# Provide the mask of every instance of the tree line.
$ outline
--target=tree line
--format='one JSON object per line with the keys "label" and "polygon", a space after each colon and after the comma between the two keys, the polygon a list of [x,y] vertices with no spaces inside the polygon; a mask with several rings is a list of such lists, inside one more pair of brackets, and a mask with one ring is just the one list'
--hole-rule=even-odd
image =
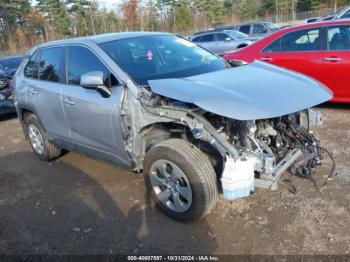
{"label": "tree line", "polygon": [[223,24],[234,23],[245,20],[253,20],[263,17],[272,17],[277,21],[282,19],[284,14],[291,14],[294,19],[297,12],[317,11],[326,8],[335,8],[349,4],[350,0],[141,0],[124,0],[112,7],[101,6],[96,0],[38,0],[34,1],[28,0],[0,0],[0,50],[8,50],[14,52],[30,47],[39,43],[56,39],[76,37],[103,33],[123,31],[166,31],[175,32],[187,35],[194,31],[212,27]]}

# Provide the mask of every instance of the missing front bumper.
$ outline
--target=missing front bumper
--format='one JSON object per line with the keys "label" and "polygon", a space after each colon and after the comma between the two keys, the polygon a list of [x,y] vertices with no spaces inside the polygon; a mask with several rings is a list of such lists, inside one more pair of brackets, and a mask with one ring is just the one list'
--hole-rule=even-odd
{"label": "missing front bumper", "polygon": [[277,188],[277,183],[282,174],[296,162],[299,158],[303,157],[303,153],[301,149],[297,148],[295,148],[288,153],[275,167],[272,171],[270,175],[264,179],[255,179],[254,184],[255,187],[267,189],[272,190],[276,190]]}

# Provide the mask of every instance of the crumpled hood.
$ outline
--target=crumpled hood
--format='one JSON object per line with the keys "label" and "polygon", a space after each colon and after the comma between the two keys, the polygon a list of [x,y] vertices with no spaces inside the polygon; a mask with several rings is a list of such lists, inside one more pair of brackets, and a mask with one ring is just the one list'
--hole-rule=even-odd
{"label": "crumpled hood", "polygon": [[300,111],[330,100],[333,96],[332,92],[320,83],[306,76],[259,61],[256,61],[248,65],[232,68],[222,70],[180,79],[170,79],[152,80],[148,81],[150,87],[154,93],[173,99],[188,103],[192,103],[203,109],[216,114],[239,120],[252,120],[272,118],[289,114]]}

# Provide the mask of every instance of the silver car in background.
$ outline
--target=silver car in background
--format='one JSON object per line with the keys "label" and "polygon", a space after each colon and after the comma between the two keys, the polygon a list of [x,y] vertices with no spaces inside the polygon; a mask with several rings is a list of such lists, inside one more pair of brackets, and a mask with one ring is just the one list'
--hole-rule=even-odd
{"label": "silver car in background", "polygon": [[248,37],[248,36],[244,34],[234,30],[226,30],[222,31],[217,31],[207,32],[195,35],[190,38],[191,41],[198,44],[203,47],[212,52],[222,55],[226,52],[245,47],[253,43]]}
{"label": "silver car in background", "polygon": [[236,30],[247,35],[253,42],[257,41],[279,30],[280,28],[279,26],[271,22],[262,21],[260,22],[248,22],[237,25],[229,25],[217,27],[216,30]]}

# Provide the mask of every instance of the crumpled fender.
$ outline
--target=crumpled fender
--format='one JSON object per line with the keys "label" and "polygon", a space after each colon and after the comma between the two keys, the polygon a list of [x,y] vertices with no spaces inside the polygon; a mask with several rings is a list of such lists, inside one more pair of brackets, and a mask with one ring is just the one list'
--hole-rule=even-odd
{"label": "crumpled fender", "polygon": [[315,80],[304,75],[269,64],[260,61],[256,61],[248,65],[203,74],[185,78],[171,79],[149,80],[148,82],[151,89],[156,94],[187,103],[192,103],[203,109],[216,114],[239,120],[252,120],[272,118],[294,113],[317,105],[332,99],[333,94],[327,87]]}

